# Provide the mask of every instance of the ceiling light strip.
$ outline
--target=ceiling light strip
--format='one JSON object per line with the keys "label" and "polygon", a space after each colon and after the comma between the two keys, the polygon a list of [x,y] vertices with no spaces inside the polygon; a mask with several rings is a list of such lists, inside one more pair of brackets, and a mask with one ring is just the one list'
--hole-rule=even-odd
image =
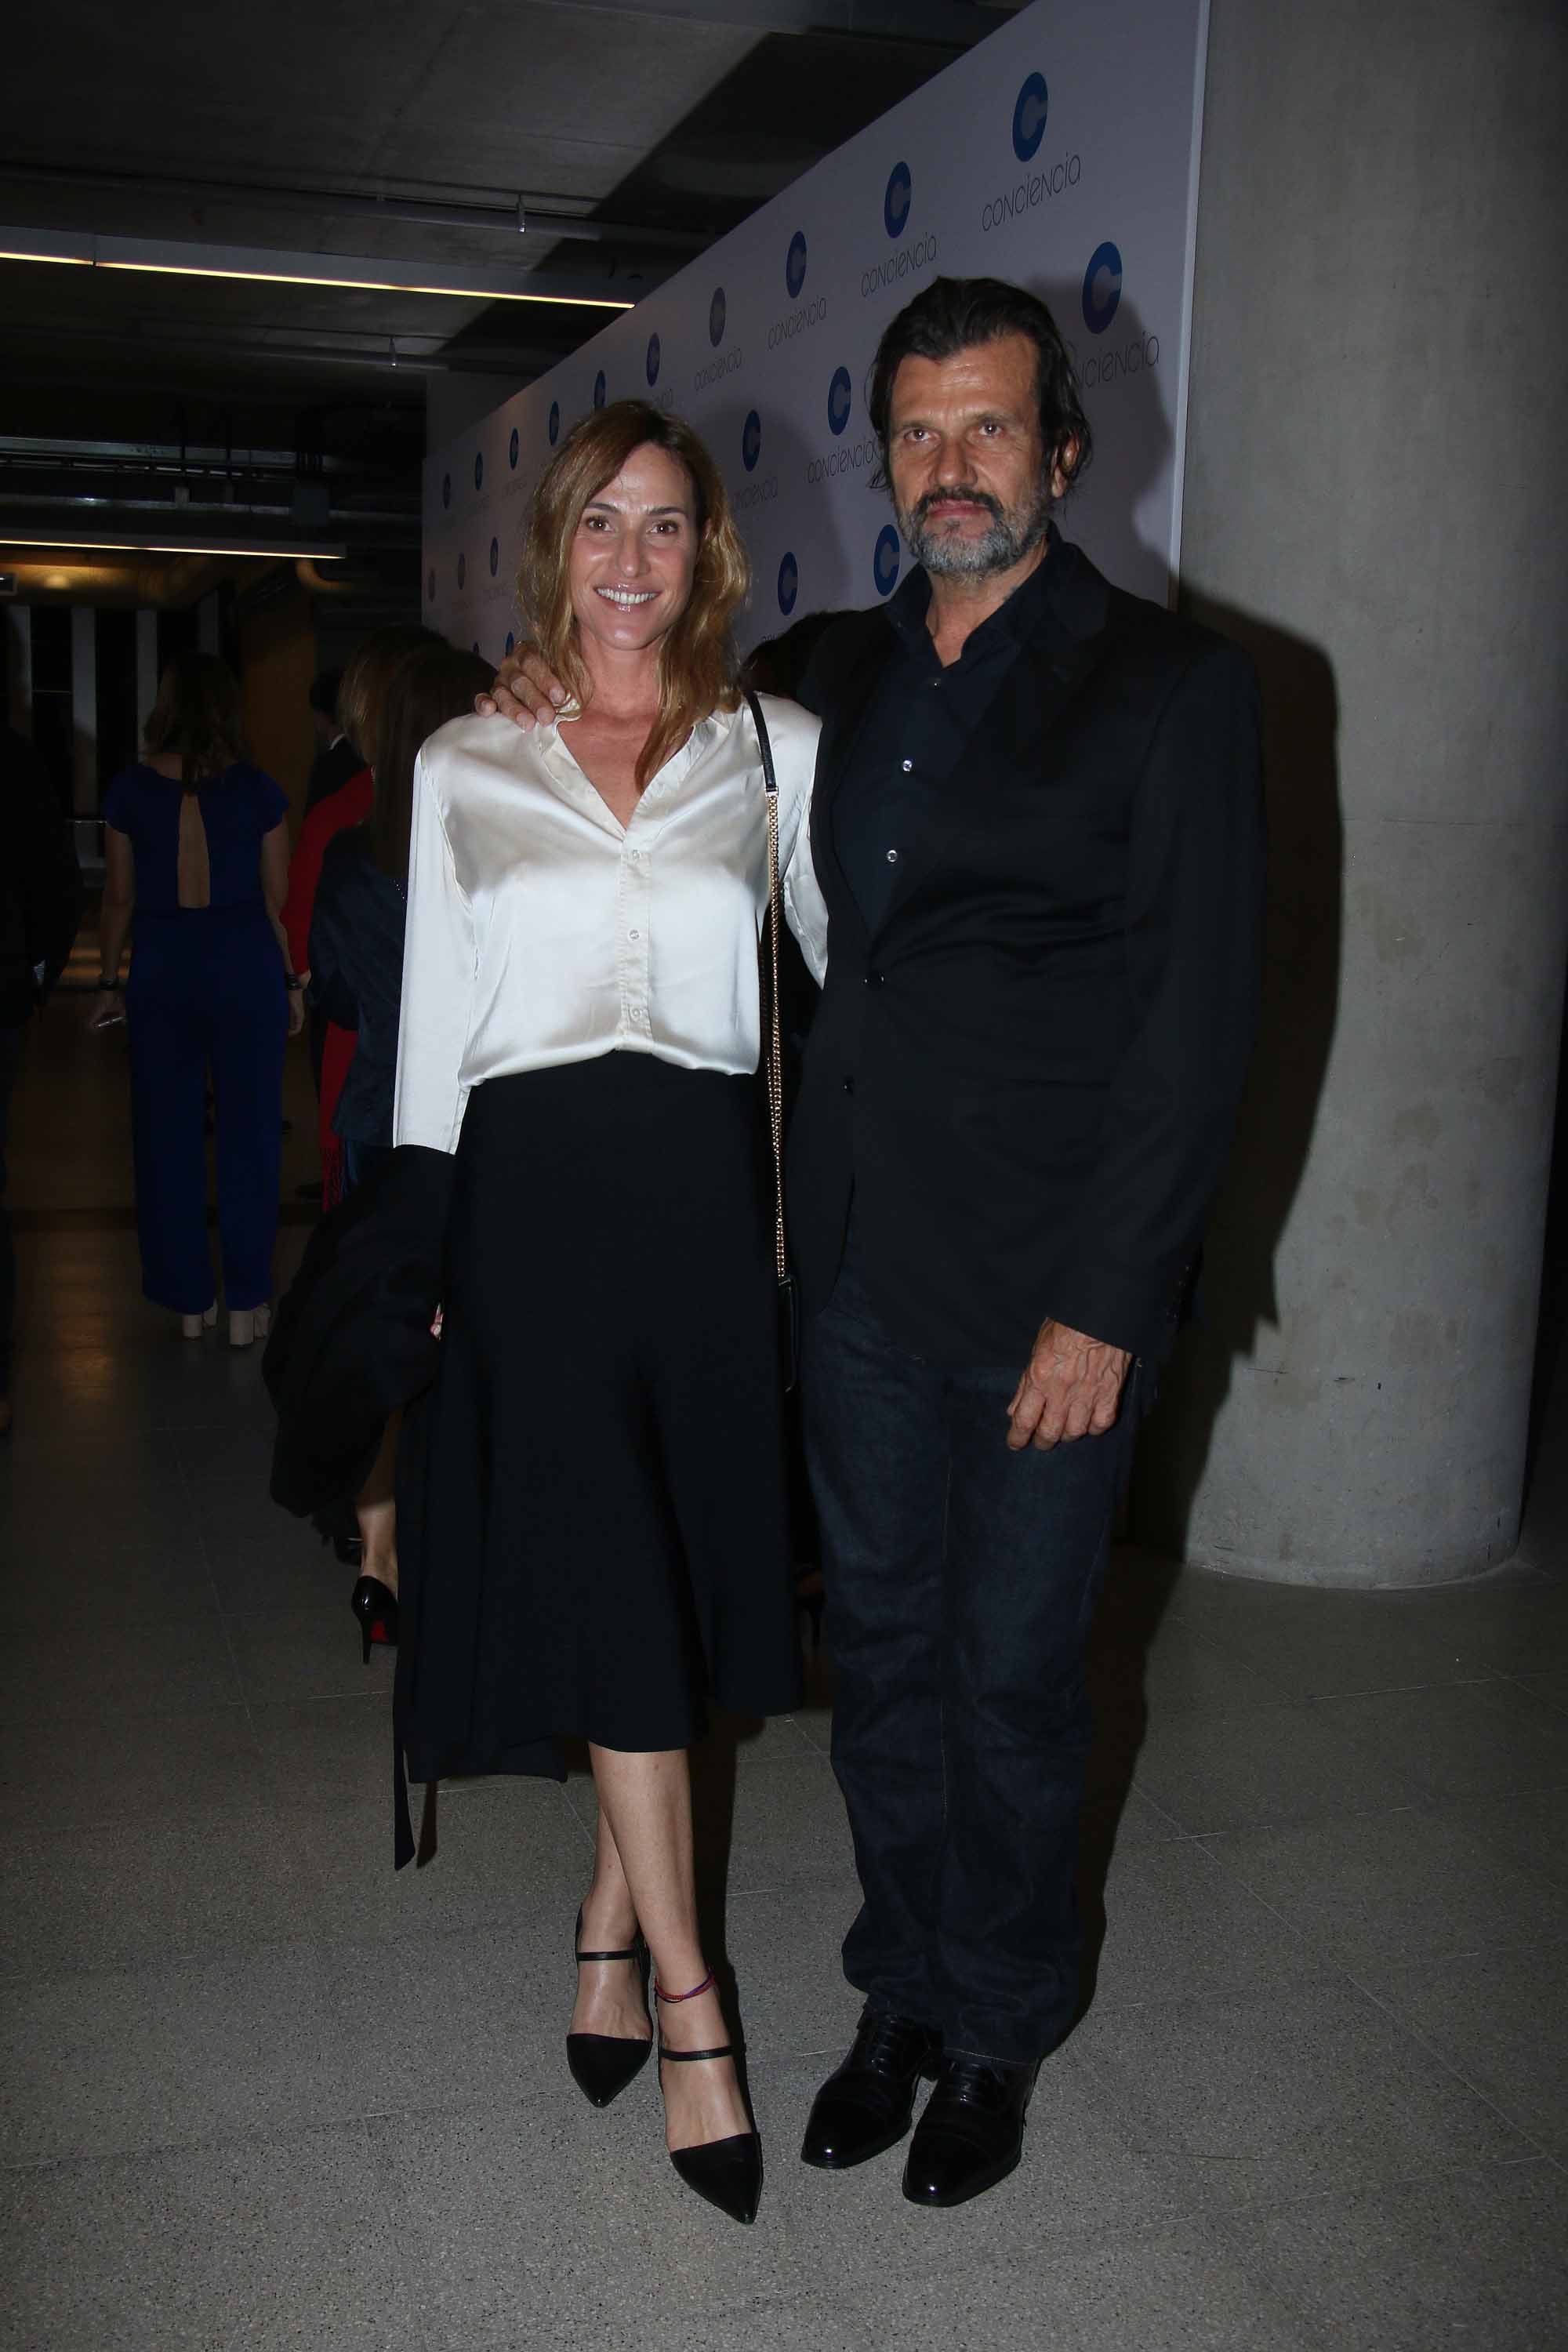
{"label": "ceiling light strip", "polygon": [[339,562],[347,559],[347,543],[323,544],[299,540],[235,542],[163,542],[147,536],[108,540],[59,531],[47,536],[14,537],[0,532],[0,548],[55,549],[75,552],[103,551],[252,558],[310,557],[319,561]]}
{"label": "ceiling light strip", "polygon": [[576,282],[545,292],[516,282],[500,283],[498,271],[454,268],[438,273],[447,282],[430,283],[435,275],[426,264],[388,262],[384,257],[195,245],[115,236],[78,236],[0,229],[0,260],[84,266],[140,273],[390,292],[621,311],[633,308],[632,300],[585,291]]}

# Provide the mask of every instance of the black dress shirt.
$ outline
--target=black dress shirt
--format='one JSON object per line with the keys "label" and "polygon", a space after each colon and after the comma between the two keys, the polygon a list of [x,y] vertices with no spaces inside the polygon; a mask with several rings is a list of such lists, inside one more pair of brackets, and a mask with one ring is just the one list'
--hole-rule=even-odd
{"label": "black dress shirt", "polygon": [[[1049,657],[1059,648],[1044,578],[1050,558],[1048,540],[1047,557],[996,612],[972,632],[955,662],[942,666],[927,625],[931,587],[924,569],[916,570],[884,609],[897,645],[856,733],[832,815],[837,859],[871,936],[879,932],[909,861],[926,845],[950,780],[1022,647],[1032,642]],[[1003,762],[1017,756],[1016,747],[1003,747]]]}
{"label": "black dress shirt", "polygon": [[[827,970],[792,1125],[786,1195],[806,1311],[825,1306],[838,1271],[853,1195],[859,1259],[879,1314],[903,1347],[936,1364],[1019,1365],[1047,1317],[1146,1357],[1164,1354],[1192,1276],[1205,1211],[1226,1154],[1253,1032],[1259,968],[1262,844],[1257,689],[1245,656],[1210,631],[1114,588],[1070,542],[1054,541],[1047,557],[932,688],[936,659],[908,631],[924,619],[925,582],[893,604],[839,617],[821,638],[800,694],[825,719],[812,813],[812,854],[830,919]],[[881,787],[903,781],[902,758],[926,761],[933,781],[906,813]],[[879,924],[861,909],[878,866],[897,877]],[[899,694],[919,701],[924,724],[900,737]],[[920,817],[908,843],[888,835],[889,810]],[[867,799],[840,829],[839,806],[858,785]]]}

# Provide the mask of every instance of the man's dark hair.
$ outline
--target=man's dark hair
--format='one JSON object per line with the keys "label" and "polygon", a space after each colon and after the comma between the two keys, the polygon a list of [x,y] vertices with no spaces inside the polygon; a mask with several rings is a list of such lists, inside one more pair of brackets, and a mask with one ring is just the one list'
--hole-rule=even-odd
{"label": "man's dark hair", "polygon": [[313,680],[309,690],[309,705],[311,710],[330,720],[336,721],[338,693],[343,673],[341,667],[320,672]]}
{"label": "man's dark hair", "polygon": [[892,319],[882,335],[873,364],[868,407],[881,455],[874,487],[889,488],[889,429],[892,384],[900,363],[910,356],[938,362],[1010,334],[1021,334],[1036,345],[1040,422],[1047,474],[1059,464],[1069,487],[1084,472],[1092,453],[1092,436],[1067,347],[1047,305],[1022,287],[990,278],[938,278]]}

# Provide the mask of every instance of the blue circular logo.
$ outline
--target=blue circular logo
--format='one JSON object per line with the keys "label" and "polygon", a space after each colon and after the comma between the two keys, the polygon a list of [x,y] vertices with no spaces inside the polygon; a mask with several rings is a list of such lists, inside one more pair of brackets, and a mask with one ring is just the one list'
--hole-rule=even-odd
{"label": "blue circular logo", "polygon": [[807,242],[803,231],[798,230],[794,234],[787,250],[785,268],[786,289],[791,299],[796,299],[800,295],[806,274],[808,254]]}
{"label": "blue circular logo", "polygon": [[509,466],[511,470],[515,470],[518,465],[520,450],[520,437],[518,429],[514,426],[510,434],[509,446]]}
{"label": "blue circular logo", "polygon": [[481,488],[483,478],[484,464],[482,452],[477,451],[474,459],[473,475],[474,486],[477,492]]}
{"label": "blue circular logo", "polygon": [[746,417],[742,436],[742,454],[746,472],[753,471],[759,460],[762,440],[762,425],[758,411],[752,410]]}
{"label": "blue circular logo", "polygon": [[492,538],[489,551],[489,570],[492,577],[497,576],[499,565],[499,538]]}
{"label": "blue circular logo", "polygon": [[605,404],[606,393],[606,379],[605,371],[600,370],[595,376],[593,396],[593,404],[595,410],[602,408]]}
{"label": "blue circular logo", "polygon": [[442,495],[443,509],[449,508],[451,497],[451,477],[448,471],[443,478]]}
{"label": "blue circular logo", "polygon": [[1081,302],[1084,323],[1089,331],[1098,335],[1107,331],[1116,313],[1121,294],[1122,259],[1117,245],[1108,241],[1101,244],[1091,256],[1084,276]]}
{"label": "blue circular logo", "polygon": [[840,365],[835,373],[830,383],[827,400],[827,417],[830,428],[835,436],[841,436],[847,426],[852,407],[852,383],[847,367]]}
{"label": "blue circular logo", "polygon": [[552,403],[548,421],[548,438],[551,446],[554,446],[558,438],[560,425],[560,407],[558,401]]}
{"label": "blue circular logo", "polygon": [[514,651],[516,639],[514,633],[509,630],[505,640],[504,654],[506,657],[510,657]]}
{"label": "blue circular logo", "polygon": [[465,553],[459,553],[457,565],[457,580],[459,590],[464,587],[466,579],[466,557]]}
{"label": "blue circular logo", "polygon": [[909,163],[900,162],[895,164],[888,181],[884,201],[884,223],[889,238],[896,239],[901,235],[909,216],[912,195],[912,178]]}
{"label": "blue circular logo", "polygon": [[646,356],[646,371],[647,382],[650,388],[657,383],[660,369],[661,347],[659,335],[656,331],[648,339]]}
{"label": "blue circular logo", "polygon": [[797,562],[793,552],[786,552],[781,562],[777,582],[777,597],[781,612],[787,616],[793,611],[798,594],[799,576]]}
{"label": "blue circular logo", "polygon": [[1037,152],[1044,135],[1048,111],[1048,88],[1044,76],[1036,70],[1027,77],[1019,90],[1013,115],[1012,135],[1015,152],[1020,162],[1029,162]]}
{"label": "blue circular logo", "polygon": [[710,343],[716,349],[722,341],[725,330],[727,309],[724,290],[721,286],[715,289],[710,302],[709,320],[709,330]]}
{"label": "blue circular logo", "polygon": [[890,593],[898,580],[901,559],[901,546],[897,530],[890,524],[882,529],[876,543],[873,560],[874,582],[879,593],[884,597]]}
{"label": "blue circular logo", "polygon": [[427,576],[427,600],[433,603],[436,597],[437,579],[435,569],[431,568]]}

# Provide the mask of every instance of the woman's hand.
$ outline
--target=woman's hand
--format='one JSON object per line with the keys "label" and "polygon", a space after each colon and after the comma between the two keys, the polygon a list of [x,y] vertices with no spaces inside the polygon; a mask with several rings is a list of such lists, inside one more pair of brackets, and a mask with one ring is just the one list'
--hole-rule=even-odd
{"label": "woman's hand", "polygon": [[297,1036],[304,1027],[305,1016],[304,997],[302,989],[296,988],[288,990],[288,1034],[289,1037]]}
{"label": "woman's hand", "polygon": [[503,662],[489,693],[476,697],[475,709],[478,715],[503,715],[526,732],[552,719],[566,698],[566,690],[560,679],[545,667],[536,648],[525,644]]}
{"label": "woman's hand", "polygon": [[118,990],[102,989],[95,995],[86,1015],[86,1025],[89,1031],[98,1031],[121,1023],[125,1019],[123,994]]}

